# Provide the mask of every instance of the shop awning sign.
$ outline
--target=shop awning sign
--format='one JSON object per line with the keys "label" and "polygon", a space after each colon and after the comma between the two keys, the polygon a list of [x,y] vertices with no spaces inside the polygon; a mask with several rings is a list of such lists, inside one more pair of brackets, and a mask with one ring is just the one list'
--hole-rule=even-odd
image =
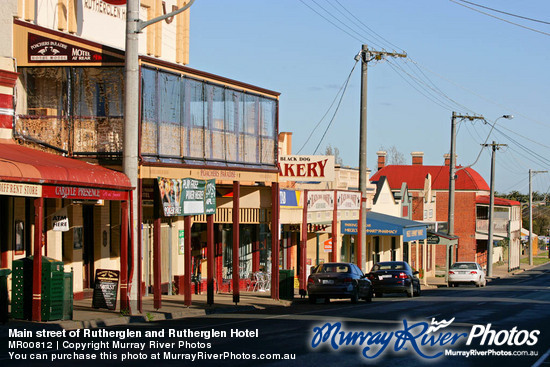
{"label": "shop awning sign", "polygon": [[216,210],[216,195],[215,180],[202,180],[190,178],[177,179],[173,179],[158,177],[158,181],[161,203],[162,201],[163,211],[165,216],[184,216],[193,215],[214,214]]}

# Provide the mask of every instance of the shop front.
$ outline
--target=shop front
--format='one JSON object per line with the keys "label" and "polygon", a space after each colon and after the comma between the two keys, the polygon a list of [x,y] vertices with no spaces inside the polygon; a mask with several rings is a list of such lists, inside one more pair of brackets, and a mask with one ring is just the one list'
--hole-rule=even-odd
{"label": "shop front", "polygon": [[33,255],[32,310],[32,320],[40,322],[42,270],[41,255],[62,261],[66,269],[73,273],[73,294],[75,299],[82,298],[94,288],[94,277],[97,269],[108,269],[120,271],[120,310],[128,308],[128,276],[129,270],[127,258],[128,246],[132,243],[128,236],[128,206],[131,199],[129,179],[123,174],[106,168],[28,148],[17,144],[13,140],[1,139],[0,144],[0,219],[2,226],[0,267],[12,267],[13,261]]}

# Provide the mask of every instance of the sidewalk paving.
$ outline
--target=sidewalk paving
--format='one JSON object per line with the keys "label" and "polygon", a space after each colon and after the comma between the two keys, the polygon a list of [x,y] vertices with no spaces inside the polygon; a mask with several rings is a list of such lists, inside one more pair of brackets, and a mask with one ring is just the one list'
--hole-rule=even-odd
{"label": "sidewalk paving", "polygon": [[113,310],[92,308],[92,298],[74,301],[73,310],[73,320],[57,320],[39,323],[30,321],[10,319],[4,326],[0,325],[0,337],[7,333],[7,328],[23,327],[28,329],[33,328],[60,328],[69,330],[85,328],[93,328],[165,320],[204,316],[209,314],[220,313],[240,312],[271,307],[289,307],[293,301],[285,300],[272,300],[270,292],[240,292],[240,301],[236,306],[233,302],[233,295],[229,293],[219,293],[214,295],[214,304],[210,306],[207,302],[206,292],[198,295],[192,294],[192,306],[185,306],[183,295],[162,295],[161,309],[155,309],[153,296],[143,297],[142,308],[143,312],[135,312],[131,315],[126,316],[121,314],[119,309]]}
{"label": "sidewalk paving", "polygon": [[[214,297],[214,302],[211,306],[207,304],[206,291],[198,295],[192,294],[192,306],[185,306],[183,295],[162,295],[162,307],[158,310],[154,308],[154,300],[152,296],[143,297],[142,310],[141,314],[136,310],[132,315],[122,315],[119,310],[96,309],[92,308],[92,299],[74,301],[73,314],[73,320],[61,320],[37,323],[28,321],[10,319],[4,326],[0,325],[0,337],[6,336],[9,328],[46,329],[65,329],[69,330],[85,328],[93,328],[166,320],[205,316],[209,314],[222,313],[241,312],[272,307],[288,307],[301,298],[296,294],[294,301],[286,300],[272,300],[270,292],[241,292],[239,304],[233,304],[233,295],[229,293],[217,293]],[[487,278],[489,282],[495,279],[511,277],[535,267],[524,264],[518,269],[508,273],[508,264],[502,264],[493,266],[493,276]],[[445,276],[439,277],[427,277],[424,289],[439,287],[446,287]]]}

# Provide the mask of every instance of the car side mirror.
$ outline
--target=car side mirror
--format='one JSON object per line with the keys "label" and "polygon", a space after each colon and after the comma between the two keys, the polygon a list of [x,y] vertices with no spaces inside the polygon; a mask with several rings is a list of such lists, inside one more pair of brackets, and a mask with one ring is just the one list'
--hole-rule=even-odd
{"label": "car side mirror", "polygon": [[415,271],[414,270],[413,275],[418,275],[419,273],[419,271]]}

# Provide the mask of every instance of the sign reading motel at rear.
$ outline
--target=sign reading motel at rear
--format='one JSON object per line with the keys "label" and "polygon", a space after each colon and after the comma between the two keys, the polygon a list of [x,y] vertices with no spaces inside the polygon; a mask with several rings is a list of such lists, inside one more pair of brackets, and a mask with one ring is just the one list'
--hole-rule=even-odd
{"label": "sign reading motel at rear", "polygon": [[334,156],[315,156],[293,155],[289,155],[287,156],[279,156],[278,169],[279,167],[279,181],[313,181],[318,182],[333,181],[335,176],[334,171]]}

